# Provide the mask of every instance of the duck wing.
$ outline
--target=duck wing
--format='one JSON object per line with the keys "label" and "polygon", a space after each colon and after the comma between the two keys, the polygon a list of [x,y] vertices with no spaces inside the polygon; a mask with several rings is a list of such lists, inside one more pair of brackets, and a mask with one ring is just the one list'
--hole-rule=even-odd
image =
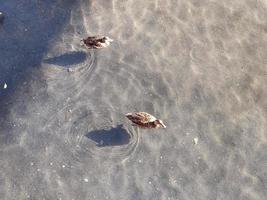
{"label": "duck wing", "polygon": [[133,122],[139,124],[145,124],[155,121],[156,119],[155,117],[145,112],[138,112],[134,113],[130,113],[126,114],[126,117],[132,121]]}
{"label": "duck wing", "polygon": [[145,123],[149,123],[154,121],[157,120],[154,116],[148,113],[144,112],[135,113],[138,114],[136,115],[142,116],[144,124]]}

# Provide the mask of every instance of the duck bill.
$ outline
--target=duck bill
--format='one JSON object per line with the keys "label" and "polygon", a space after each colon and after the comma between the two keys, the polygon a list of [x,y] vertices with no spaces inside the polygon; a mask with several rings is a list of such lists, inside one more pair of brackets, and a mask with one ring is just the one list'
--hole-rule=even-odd
{"label": "duck bill", "polygon": [[161,125],[163,129],[164,128],[165,130],[166,126],[166,125],[162,123]]}

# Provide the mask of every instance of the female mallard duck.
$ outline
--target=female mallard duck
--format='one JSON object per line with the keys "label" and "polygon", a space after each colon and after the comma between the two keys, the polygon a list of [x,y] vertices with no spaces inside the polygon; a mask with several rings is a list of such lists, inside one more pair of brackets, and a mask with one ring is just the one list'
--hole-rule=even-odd
{"label": "female mallard duck", "polygon": [[93,37],[88,37],[85,39],[81,40],[82,45],[83,45],[88,49],[97,49],[104,48],[110,45],[110,44],[113,40],[108,37],[104,36],[91,36]]}
{"label": "female mallard duck", "polygon": [[130,121],[132,121],[134,126],[139,126],[141,128],[166,128],[166,127],[162,121],[156,118],[150,114],[145,112],[137,112],[133,113],[127,113],[126,116]]}

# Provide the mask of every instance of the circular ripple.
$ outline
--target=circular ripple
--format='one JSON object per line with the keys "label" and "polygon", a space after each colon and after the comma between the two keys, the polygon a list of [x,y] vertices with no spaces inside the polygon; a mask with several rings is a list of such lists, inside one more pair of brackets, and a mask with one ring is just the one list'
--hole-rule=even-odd
{"label": "circular ripple", "polygon": [[[140,141],[140,135],[137,129],[133,127],[125,127],[122,125],[112,126],[112,115],[117,114],[116,119],[124,117],[124,116],[110,108],[102,107],[95,109],[89,108],[88,106],[84,105],[70,112],[66,106],[48,120],[45,126],[45,131],[57,136],[61,142],[55,147],[57,152],[61,152],[66,158],[64,158],[76,162],[81,162],[87,158],[91,158],[102,161],[111,160],[121,162],[126,161],[136,150]],[[67,148],[68,153],[65,152]]]}
{"label": "circular ripple", "polygon": [[83,91],[84,87],[89,80],[96,66],[96,53],[93,51],[87,52],[87,54],[86,58],[83,62],[76,65],[73,65],[68,68],[62,66],[56,65],[50,66],[46,68],[44,72],[49,91],[52,93],[58,90],[59,88],[62,94],[69,94],[67,95],[73,94],[78,95]]}

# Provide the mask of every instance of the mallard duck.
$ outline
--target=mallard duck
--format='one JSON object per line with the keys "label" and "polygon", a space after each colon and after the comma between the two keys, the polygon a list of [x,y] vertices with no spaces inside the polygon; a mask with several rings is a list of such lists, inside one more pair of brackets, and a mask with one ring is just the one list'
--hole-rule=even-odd
{"label": "mallard duck", "polygon": [[162,121],[162,120],[157,119],[152,115],[148,113],[144,112],[137,112],[133,113],[128,113],[125,115],[129,120],[133,122],[133,126],[137,126],[141,128],[166,128],[165,124]]}
{"label": "mallard duck", "polygon": [[104,48],[110,45],[113,40],[111,38],[104,36],[94,36],[90,37],[85,38],[87,39],[82,39],[81,42],[81,44],[85,46],[88,49],[97,49]]}

